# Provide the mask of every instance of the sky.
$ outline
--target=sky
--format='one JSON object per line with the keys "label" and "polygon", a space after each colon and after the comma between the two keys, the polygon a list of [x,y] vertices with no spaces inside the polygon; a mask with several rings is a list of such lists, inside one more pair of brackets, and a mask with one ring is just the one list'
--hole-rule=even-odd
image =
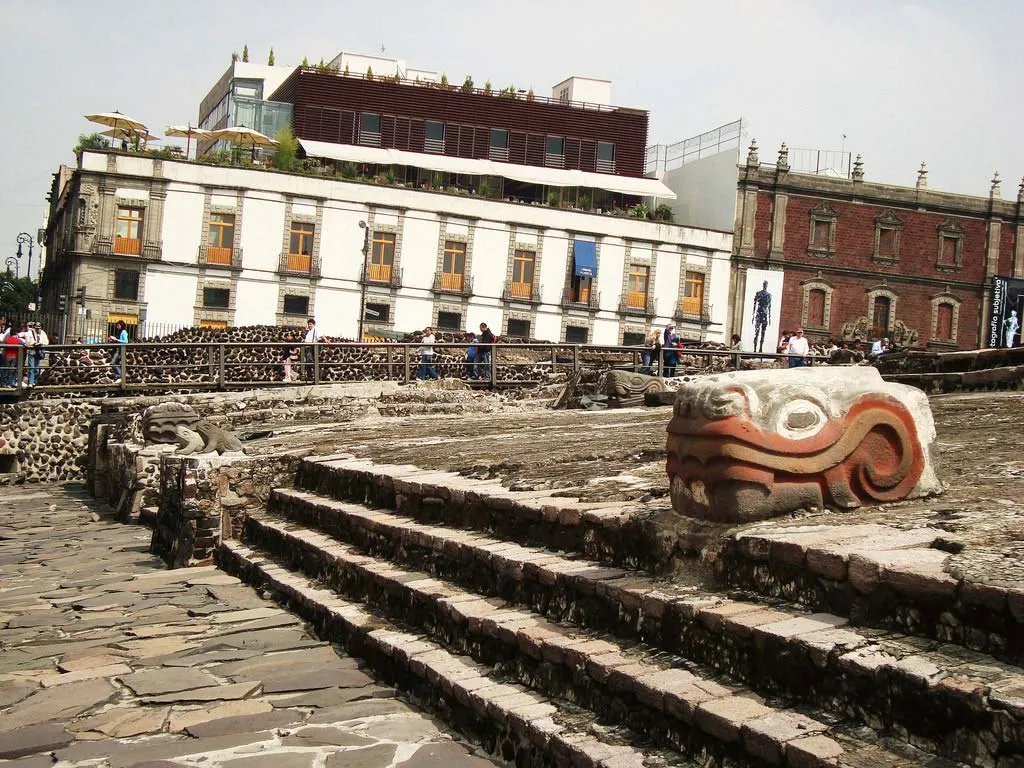
{"label": "sky", "polygon": [[44,219],[51,176],[60,164],[71,164],[78,135],[98,129],[83,118],[86,113],[118,110],[141,120],[160,136],[165,125],[196,121],[199,101],[247,42],[251,61],[263,63],[272,46],[278,65],[331,59],[340,51],[386,54],[414,66],[446,72],[451,82],[473,79],[549,93],[552,85],[572,74],[612,80],[613,103],[650,110],[649,143],[671,143],[743,117],[747,139],[757,138],[762,162],[773,162],[782,140],[791,147],[847,150],[863,156],[865,179],[913,186],[921,160],[928,163],[930,188],[987,196],[993,172],[1000,171],[1005,199],[1014,199],[1024,171],[1024,62],[1018,34],[1024,27],[1024,4],[1015,0],[812,0],[636,0],[632,2],[525,0],[390,0],[386,3],[304,0],[298,2],[181,0],[171,3],[128,3],[103,0],[0,0],[0,70],[3,74],[4,118],[0,123],[0,257],[14,254],[19,231],[35,234]]}

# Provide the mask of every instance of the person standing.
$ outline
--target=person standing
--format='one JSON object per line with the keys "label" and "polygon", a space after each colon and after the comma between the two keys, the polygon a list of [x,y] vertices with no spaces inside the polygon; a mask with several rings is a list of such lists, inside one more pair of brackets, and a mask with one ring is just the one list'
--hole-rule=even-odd
{"label": "person standing", "polygon": [[496,338],[485,322],[479,324],[480,333],[478,337],[478,373],[481,378],[491,379],[491,366],[493,346],[496,340]]}
{"label": "person standing", "polygon": [[284,383],[294,383],[298,381],[299,377],[297,372],[293,367],[299,362],[299,351],[298,347],[285,347],[282,358],[284,374]]}
{"label": "person standing", "polygon": [[114,343],[118,345],[114,350],[111,357],[111,366],[114,378],[113,384],[120,384],[122,376],[122,365],[124,349],[128,342],[128,336],[126,324],[119,319],[114,326],[114,333],[108,337],[108,342]]}
{"label": "person standing", "polygon": [[656,329],[652,329],[645,339],[645,347],[641,354],[643,363],[640,373],[647,375],[653,375],[653,362],[658,359],[662,336],[661,332]]}
{"label": "person standing", "polygon": [[789,355],[788,365],[790,368],[801,367],[806,364],[806,357],[809,352],[809,344],[806,338],[804,337],[802,328],[798,328],[793,336],[790,337],[786,353]]}
{"label": "person standing", "polygon": [[663,335],[664,377],[674,377],[679,360],[679,337],[675,331],[676,326],[670,323],[666,327]]}
{"label": "person standing", "polygon": [[474,380],[478,378],[478,368],[479,346],[475,333],[471,331],[467,333],[466,365],[468,378]]}
{"label": "person standing", "polygon": [[48,337],[38,322],[31,322],[22,337],[27,348],[26,355],[28,367],[28,386],[32,387],[36,385],[40,366],[45,354],[45,348],[49,343]]}
{"label": "person standing", "polygon": [[416,379],[421,380],[428,378],[434,380],[438,380],[439,376],[432,363],[433,355],[433,346],[435,339],[432,328],[428,327],[424,329],[419,351],[420,357],[420,364]]}
{"label": "person standing", "polygon": [[305,376],[307,381],[312,381],[315,377],[315,370],[314,366],[315,354],[315,344],[319,342],[319,338],[315,319],[310,317],[307,321],[307,330],[303,340],[304,344],[304,357],[306,365]]}

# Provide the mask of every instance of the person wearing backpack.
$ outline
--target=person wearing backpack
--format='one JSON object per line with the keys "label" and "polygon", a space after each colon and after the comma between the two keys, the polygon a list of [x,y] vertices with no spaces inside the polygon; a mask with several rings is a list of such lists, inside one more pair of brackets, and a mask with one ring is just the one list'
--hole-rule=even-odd
{"label": "person wearing backpack", "polygon": [[40,323],[33,322],[28,325],[27,330],[21,334],[22,340],[26,347],[26,360],[28,368],[28,387],[36,386],[40,367],[46,353],[46,348],[49,344],[48,336],[42,329]]}

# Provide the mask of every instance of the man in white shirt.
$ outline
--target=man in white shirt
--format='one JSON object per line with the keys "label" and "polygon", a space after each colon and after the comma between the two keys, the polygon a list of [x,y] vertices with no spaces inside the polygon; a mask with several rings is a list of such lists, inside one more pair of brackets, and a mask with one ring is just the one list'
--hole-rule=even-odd
{"label": "man in white shirt", "polygon": [[438,374],[432,363],[433,355],[433,345],[436,340],[432,328],[428,327],[424,329],[420,349],[421,362],[417,374],[416,378],[420,380],[430,378],[435,380],[439,378]]}
{"label": "man in white shirt", "polygon": [[304,354],[306,365],[306,369],[305,373],[307,381],[314,381],[314,357],[315,353],[312,345],[318,342],[319,338],[314,317],[307,320],[307,331],[304,337],[303,341],[305,345]]}
{"label": "man in white shirt", "polygon": [[802,328],[798,328],[794,335],[790,337],[787,352],[789,356],[788,364],[790,368],[801,367],[805,365],[805,357],[809,352],[809,344],[806,338],[804,337]]}
{"label": "man in white shirt", "polygon": [[873,342],[871,350],[871,357],[876,358],[889,350],[889,340],[886,338],[879,338]]}

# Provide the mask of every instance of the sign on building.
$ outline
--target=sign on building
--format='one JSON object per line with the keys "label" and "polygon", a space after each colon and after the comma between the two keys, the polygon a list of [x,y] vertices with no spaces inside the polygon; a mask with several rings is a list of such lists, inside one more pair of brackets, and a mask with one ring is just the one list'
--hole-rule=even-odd
{"label": "sign on building", "polygon": [[1000,347],[1007,348],[1022,345],[1021,325],[1024,314],[1024,279],[1017,279],[998,276],[993,276],[991,309],[989,321],[988,346],[992,348]]}
{"label": "sign on building", "polygon": [[784,272],[753,269],[747,269],[746,274],[746,286],[744,296],[744,314],[741,328],[737,331],[741,337],[741,347],[743,351],[775,353],[780,339],[780,317],[784,278]]}

